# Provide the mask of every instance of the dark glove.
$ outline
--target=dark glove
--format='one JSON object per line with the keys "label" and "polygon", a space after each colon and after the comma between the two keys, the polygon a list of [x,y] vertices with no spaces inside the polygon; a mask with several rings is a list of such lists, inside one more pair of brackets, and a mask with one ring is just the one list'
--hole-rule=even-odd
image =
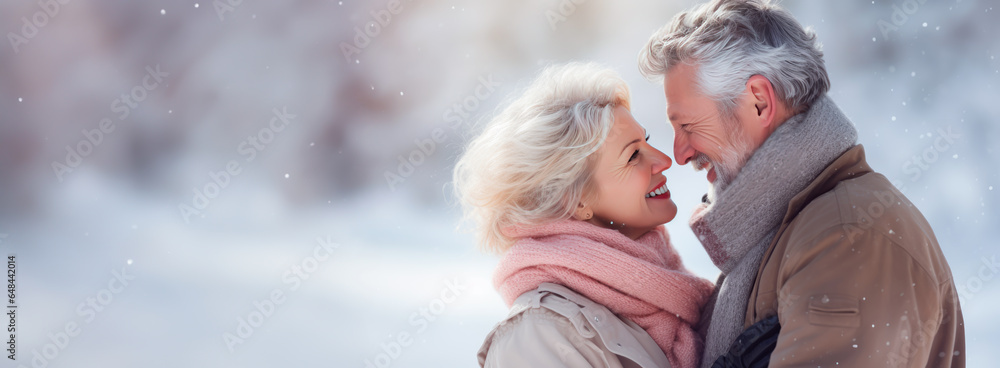
{"label": "dark glove", "polygon": [[780,329],[780,325],[777,316],[770,316],[750,326],[736,338],[729,350],[715,361],[712,368],[733,368],[768,367],[771,354],[775,347]]}

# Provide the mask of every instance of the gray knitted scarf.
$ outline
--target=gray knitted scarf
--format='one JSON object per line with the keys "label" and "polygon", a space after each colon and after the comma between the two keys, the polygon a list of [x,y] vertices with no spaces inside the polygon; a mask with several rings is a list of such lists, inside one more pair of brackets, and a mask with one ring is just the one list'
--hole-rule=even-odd
{"label": "gray knitted scarf", "polygon": [[706,306],[707,330],[702,367],[710,367],[718,356],[726,352],[733,341],[743,330],[747,304],[763,254],[773,240],[786,212],[789,201],[815,179],[817,175],[844,152],[856,144],[857,134],[853,124],[827,96],[817,100],[806,112],[795,115],[779,126],[754,153],[731,184],[715,195],[711,202],[701,204],[690,219],[690,226],[722,274],[716,286],[715,302]]}

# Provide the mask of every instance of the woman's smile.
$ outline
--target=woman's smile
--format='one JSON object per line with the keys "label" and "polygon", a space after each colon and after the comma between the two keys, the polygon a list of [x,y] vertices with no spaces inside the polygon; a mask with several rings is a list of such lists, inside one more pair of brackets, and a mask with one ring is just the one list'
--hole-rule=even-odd
{"label": "woman's smile", "polygon": [[663,182],[655,187],[655,188],[645,195],[645,198],[650,199],[670,199],[670,193],[667,187],[667,182],[664,176]]}

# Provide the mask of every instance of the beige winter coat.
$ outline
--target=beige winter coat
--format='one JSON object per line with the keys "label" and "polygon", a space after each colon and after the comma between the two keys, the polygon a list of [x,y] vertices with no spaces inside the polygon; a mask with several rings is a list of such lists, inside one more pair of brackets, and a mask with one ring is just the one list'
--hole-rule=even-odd
{"label": "beige winter coat", "polygon": [[536,289],[520,296],[514,303],[507,318],[500,322],[488,335],[478,354],[479,365],[488,368],[568,367],[648,368],[655,367],[671,367],[667,357],[648,334],[641,327],[629,320],[616,315],[605,307],[563,286],[544,282]]}

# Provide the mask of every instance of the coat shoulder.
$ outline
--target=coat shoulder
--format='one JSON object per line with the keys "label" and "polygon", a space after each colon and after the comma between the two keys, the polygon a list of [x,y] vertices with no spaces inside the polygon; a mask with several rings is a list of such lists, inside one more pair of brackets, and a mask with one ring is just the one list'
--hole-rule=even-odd
{"label": "coat shoulder", "polygon": [[[883,175],[875,172],[840,182],[833,190],[818,197],[799,214],[810,223],[811,229],[826,229],[830,232],[837,232],[846,242],[866,247],[877,247],[882,246],[898,248],[925,271],[927,275],[940,284],[951,281],[951,273],[932,228],[919,209]],[[804,231],[805,235],[809,235],[810,231]]]}
{"label": "coat shoulder", "polygon": [[597,344],[582,335],[575,333],[576,329],[569,319],[546,308],[529,308],[506,320],[496,327],[480,353],[484,353],[482,362],[484,367],[552,366],[581,367],[615,367],[614,363],[607,361],[608,357]]}
{"label": "coat shoulder", "polygon": [[[964,352],[964,324],[951,272],[930,226],[919,210],[882,175],[870,172],[837,183],[829,190],[816,196],[797,213],[786,218],[785,229],[779,235],[773,252],[763,263],[748,308],[746,321],[748,325],[775,314],[779,316],[781,327],[778,343],[771,358],[773,363],[780,362],[793,365],[827,365],[834,362],[851,366],[868,366],[875,362],[880,366],[894,366],[905,363],[909,366],[963,366],[962,356],[952,357],[951,352]],[[822,349],[804,351],[801,346],[818,346]],[[904,341],[915,341],[910,344],[896,344]]]}
{"label": "coat shoulder", "polygon": [[670,367],[669,361],[647,332],[633,322],[614,314],[604,307],[560,285],[544,283],[539,288],[526,293],[516,300],[508,317],[495,326],[487,337],[478,354],[481,367],[518,367],[535,366],[632,368],[637,367]]}

